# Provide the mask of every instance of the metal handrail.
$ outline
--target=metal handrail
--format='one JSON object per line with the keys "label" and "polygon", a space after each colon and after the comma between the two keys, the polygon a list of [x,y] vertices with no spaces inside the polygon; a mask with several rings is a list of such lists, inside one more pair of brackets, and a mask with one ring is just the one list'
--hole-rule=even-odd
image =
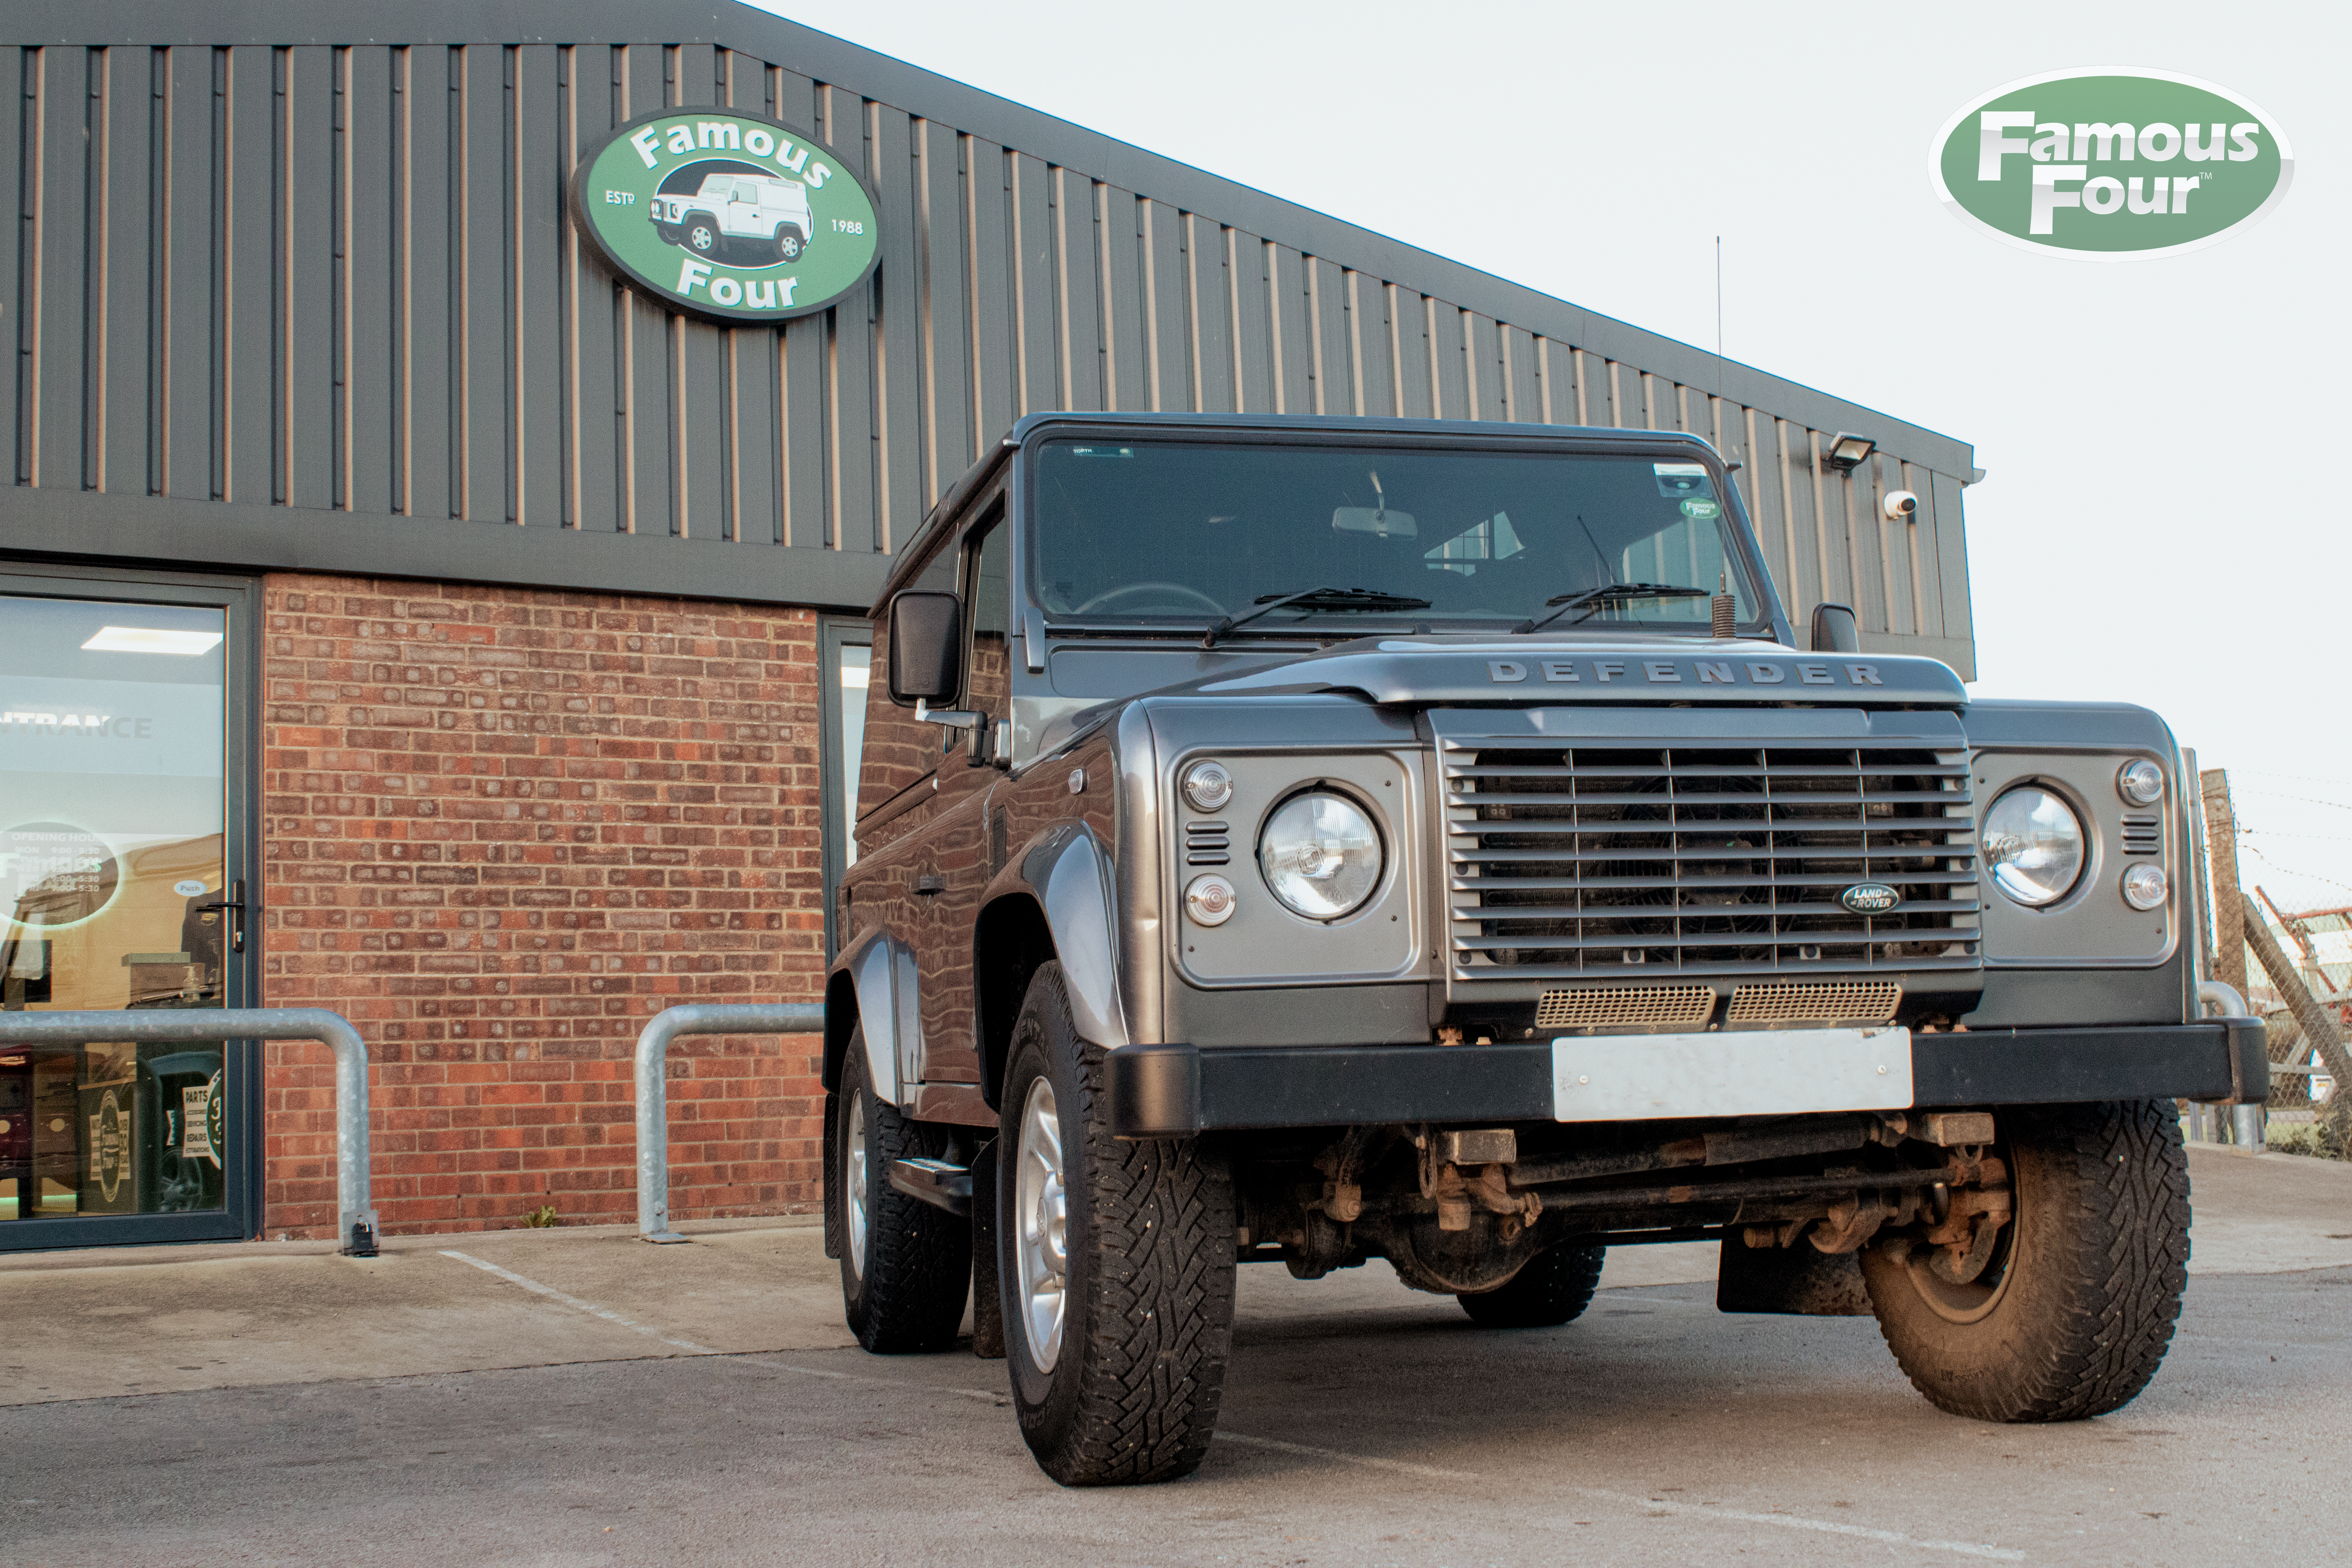
{"label": "metal handrail", "polygon": [[364,1044],[356,1028],[338,1013],[320,1008],[73,1010],[0,1013],[0,1045],[85,1044],[92,1041],[161,1044],[236,1039],[316,1039],[331,1047],[336,1057],[338,1234],[345,1254],[375,1257],[379,1225],[371,1206],[367,1067]]}
{"label": "metal handrail", "polygon": [[2196,988],[2200,1007],[2210,1009],[2213,1016],[2252,1016],[2251,1011],[2243,996],[2233,987],[2220,980],[2207,978],[2198,980]]}
{"label": "metal handrail", "polygon": [[[2231,1105],[2230,1111],[2233,1144],[2243,1152],[2262,1152],[2266,1146],[2266,1107],[2264,1103]],[[2197,981],[2196,993],[2200,1007],[2217,1016],[2244,1017],[2253,1016],[2242,994],[2223,981],[2207,978]],[[2271,1077],[2279,1076],[2274,1066]]]}
{"label": "metal handrail", "polygon": [[824,1009],[821,1003],[742,1005],[693,1005],[667,1008],[650,1020],[640,1034],[635,1049],[636,1130],[638,1158],[638,1215],[641,1239],[656,1243],[682,1242],[688,1239],[669,1228],[666,1056],[669,1044],[685,1035],[803,1035],[823,1033]]}

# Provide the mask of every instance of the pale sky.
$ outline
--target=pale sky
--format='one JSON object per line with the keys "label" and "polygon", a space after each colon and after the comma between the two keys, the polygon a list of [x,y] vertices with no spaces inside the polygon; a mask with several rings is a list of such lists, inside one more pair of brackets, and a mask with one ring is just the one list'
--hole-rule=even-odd
{"label": "pale sky", "polygon": [[[2205,765],[2229,768],[2242,825],[2242,872],[2290,909],[2352,903],[2352,725],[2340,673],[2352,648],[2347,509],[2331,488],[2351,409],[2345,384],[2347,109],[2340,80],[2352,27],[2334,7],[2265,5],[1681,5],[1301,4],[1265,0],[1126,7],[1076,0],[769,0],[764,9],[1662,334],[1716,346],[1715,237],[1724,240],[1724,350],[1730,357],[1972,443],[1989,479],[1966,496],[1980,695],[2136,701],[2159,711]],[[2095,266],[2031,255],[1970,230],[1941,208],[1927,182],[1930,140],[1961,105],[2006,81],[2048,70],[2129,65],[2198,75],[2261,107],[2284,132],[2296,163],[2291,193],[2261,225],[2190,256]]]}

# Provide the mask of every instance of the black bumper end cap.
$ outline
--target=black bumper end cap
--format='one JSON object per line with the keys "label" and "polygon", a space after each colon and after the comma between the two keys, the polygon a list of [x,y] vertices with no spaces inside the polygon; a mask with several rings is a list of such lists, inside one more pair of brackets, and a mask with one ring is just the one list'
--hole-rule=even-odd
{"label": "black bumper end cap", "polygon": [[1107,1083],[1114,1136],[1129,1139],[1180,1138],[1192,1136],[1202,1129],[1202,1114],[1200,1052],[1190,1043],[1118,1047],[1107,1052]]}
{"label": "black bumper end cap", "polygon": [[2259,1017],[2233,1016],[2216,1019],[2227,1031],[2231,1085],[2231,1104],[2266,1104],[2271,1091],[2271,1066],[2267,1052],[2266,1025]]}

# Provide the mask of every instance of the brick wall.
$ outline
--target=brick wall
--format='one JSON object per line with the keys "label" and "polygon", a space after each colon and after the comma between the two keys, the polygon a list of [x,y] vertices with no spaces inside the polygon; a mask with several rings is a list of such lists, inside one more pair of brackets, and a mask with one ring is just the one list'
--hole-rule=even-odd
{"label": "brick wall", "polygon": [[[372,1048],[374,1204],[388,1232],[510,1226],[544,1204],[571,1224],[635,1217],[633,1039],[651,1013],[678,1001],[815,1000],[822,993],[823,942],[817,625],[812,612],[678,601],[279,574],[266,579],[262,727],[263,1003],[332,1007],[354,1020]],[[820,1201],[817,1040],[705,1038],[682,1041],[671,1052],[672,1214],[681,1217],[805,1209]],[[266,1235],[331,1236],[335,1203],[331,1058],[321,1046],[270,1045],[266,1086]]]}

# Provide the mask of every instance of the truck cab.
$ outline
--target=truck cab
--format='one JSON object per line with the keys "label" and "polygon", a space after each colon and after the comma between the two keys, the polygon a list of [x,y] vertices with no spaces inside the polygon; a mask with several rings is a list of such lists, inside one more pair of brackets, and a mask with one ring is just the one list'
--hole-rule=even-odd
{"label": "truck cab", "polygon": [[1931,1402],[1979,1419],[2047,1420],[2097,1415],[2134,1397],[2161,1359],[2184,1280],[2188,1194],[2174,1099],[2249,1102],[2268,1092],[2260,1025],[2200,975],[2180,754],[2158,715],[2125,705],[1974,701],[1945,664],[1861,647],[1850,609],[1815,605],[1800,633],[1769,578],[1730,469],[1705,441],[1675,433],[1325,417],[1053,414],[1026,417],[935,507],[877,602],[853,868],[841,882],[826,997],[826,1223],[852,1328],[877,1353],[946,1349],[971,1298],[976,1351],[1004,1355],[1021,1428],[1045,1471],[1067,1484],[1163,1480],[1197,1466],[1213,1429],[1239,1266],[1280,1266],[1305,1279],[1377,1261],[1486,1326],[1552,1327],[1584,1310],[1609,1247],[1696,1238],[1719,1243],[1724,1310],[1876,1314],[1898,1362]]}

